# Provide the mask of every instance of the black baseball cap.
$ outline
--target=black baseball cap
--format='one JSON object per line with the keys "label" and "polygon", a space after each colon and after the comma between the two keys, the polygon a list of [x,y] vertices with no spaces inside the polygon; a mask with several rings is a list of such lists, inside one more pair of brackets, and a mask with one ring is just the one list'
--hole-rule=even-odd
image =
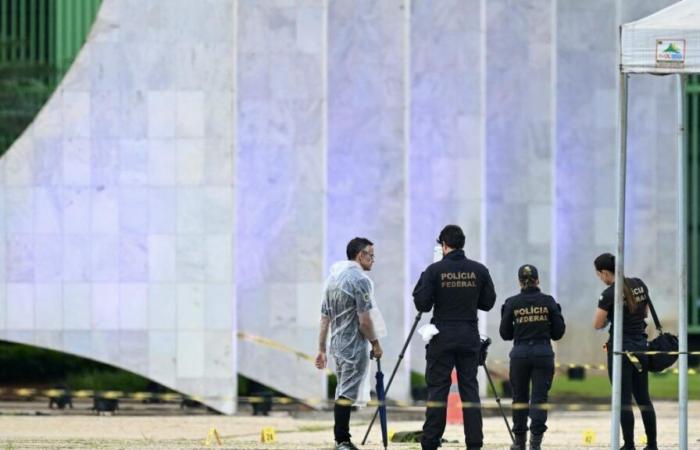
{"label": "black baseball cap", "polygon": [[531,280],[538,280],[538,272],[537,268],[533,265],[529,264],[525,264],[518,269],[518,278],[520,281]]}

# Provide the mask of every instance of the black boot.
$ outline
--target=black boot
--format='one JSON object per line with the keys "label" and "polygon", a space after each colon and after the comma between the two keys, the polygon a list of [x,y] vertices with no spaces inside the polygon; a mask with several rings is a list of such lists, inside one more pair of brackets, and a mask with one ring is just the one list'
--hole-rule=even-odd
{"label": "black boot", "polygon": [[515,437],[515,441],[513,445],[511,446],[511,450],[526,450],[526,434],[515,434],[514,437]]}
{"label": "black boot", "polygon": [[543,434],[531,434],[530,437],[530,450],[541,450],[541,443],[543,438]]}
{"label": "black boot", "polygon": [[624,447],[619,448],[621,449],[619,450],[636,450],[634,444],[626,444],[622,446]]}
{"label": "black boot", "polygon": [[649,444],[644,447],[644,450],[658,450],[658,449],[657,445],[653,444]]}

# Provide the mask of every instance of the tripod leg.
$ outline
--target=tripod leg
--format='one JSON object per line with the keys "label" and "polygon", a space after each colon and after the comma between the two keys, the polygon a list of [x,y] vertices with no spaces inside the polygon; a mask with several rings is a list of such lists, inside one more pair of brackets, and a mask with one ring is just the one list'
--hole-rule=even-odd
{"label": "tripod leg", "polygon": [[[385,399],[396,373],[404,356],[406,350],[409,344],[417,326],[422,316],[422,312],[419,312],[416,316],[414,322],[407,338],[401,351],[397,362],[393,369],[392,373],[389,379],[385,388]],[[379,413],[379,408],[378,406],[369,424],[363,439],[361,445],[365,445],[369,434],[376,419]]]}
{"label": "tripod leg", "polygon": [[501,413],[504,420],[510,436],[513,443],[515,443],[515,439],[504,411],[501,404],[501,400],[499,397],[487,367],[484,363],[483,367],[487,377],[489,383],[493,392]]}

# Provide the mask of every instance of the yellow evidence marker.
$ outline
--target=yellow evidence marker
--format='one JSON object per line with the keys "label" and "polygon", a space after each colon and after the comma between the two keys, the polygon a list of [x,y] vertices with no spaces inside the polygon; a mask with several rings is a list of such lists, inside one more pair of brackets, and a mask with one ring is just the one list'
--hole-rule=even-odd
{"label": "yellow evidence marker", "polygon": [[271,427],[266,427],[261,430],[261,442],[264,443],[271,443],[276,442],[276,436],[275,429]]}
{"label": "yellow evidence marker", "polygon": [[209,431],[206,439],[204,444],[206,447],[210,447],[215,441],[220,447],[222,445],[222,441],[220,436],[216,428],[212,427]]}
{"label": "yellow evidence marker", "polygon": [[596,435],[594,431],[590,430],[584,430],[583,435],[583,443],[587,445],[591,445],[595,443],[596,437]]}

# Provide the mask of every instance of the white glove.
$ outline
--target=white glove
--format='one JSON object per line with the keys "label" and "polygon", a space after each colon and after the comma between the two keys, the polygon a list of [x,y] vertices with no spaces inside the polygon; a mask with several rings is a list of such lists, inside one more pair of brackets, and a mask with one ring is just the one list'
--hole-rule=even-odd
{"label": "white glove", "polygon": [[425,324],[419,328],[418,332],[421,336],[424,342],[427,343],[432,339],[432,337],[439,333],[438,328],[433,324]]}

